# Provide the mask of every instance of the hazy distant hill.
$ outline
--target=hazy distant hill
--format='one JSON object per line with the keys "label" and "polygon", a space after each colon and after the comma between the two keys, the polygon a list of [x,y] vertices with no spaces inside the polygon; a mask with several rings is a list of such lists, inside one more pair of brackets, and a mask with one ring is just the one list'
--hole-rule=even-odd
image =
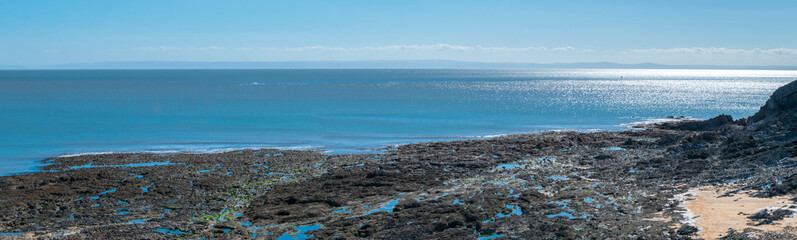
{"label": "hazy distant hill", "polygon": [[[760,69],[783,70],[797,70],[797,66],[726,66],[704,65],[668,65],[648,63],[634,64],[625,64],[606,62],[582,63],[549,63],[545,64],[535,63],[500,62],[473,62],[438,60],[409,60],[405,61],[296,61],[274,62],[185,62],[163,61],[117,62],[78,63],[43,66],[31,66],[26,69],[470,69],[503,68],[508,69],[515,68],[519,69],[540,68],[595,68],[644,69]],[[26,67],[6,66],[0,66],[0,69],[23,69]]]}

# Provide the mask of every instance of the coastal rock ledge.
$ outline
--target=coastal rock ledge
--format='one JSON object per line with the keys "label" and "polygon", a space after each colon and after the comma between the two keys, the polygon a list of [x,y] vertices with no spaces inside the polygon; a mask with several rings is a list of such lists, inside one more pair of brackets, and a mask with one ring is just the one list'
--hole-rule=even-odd
{"label": "coastal rock ledge", "polygon": [[723,115],[709,120],[668,123],[640,129],[611,132],[551,132],[511,135],[489,139],[408,144],[388,149],[383,153],[328,155],[320,152],[268,149],[244,150],[207,154],[177,153],[118,153],[50,158],[40,172],[0,177],[0,239],[309,239],[579,239],[797,239],[797,118],[797,80],[778,89],[760,111],[746,121]]}

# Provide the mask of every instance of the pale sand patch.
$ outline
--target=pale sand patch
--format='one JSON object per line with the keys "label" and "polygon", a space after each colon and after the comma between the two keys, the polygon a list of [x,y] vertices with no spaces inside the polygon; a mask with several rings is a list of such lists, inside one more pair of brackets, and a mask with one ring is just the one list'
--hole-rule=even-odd
{"label": "pale sand patch", "polygon": [[702,187],[693,189],[686,193],[677,196],[676,198],[682,201],[682,206],[688,210],[683,214],[687,219],[687,223],[692,224],[700,228],[699,237],[707,239],[715,239],[725,234],[729,228],[740,231],[746,228],[751,228],[763,231],[772,231],[779,230],[787,226],[797,226],[797,217],[790,216],[772,224],[757,226],[747,225],[753,222],[746,218],[751,214],[759,211],[763,209],[776,209],[795,205],[789,200],[790,196],[779,196],[771,198],[755,198],[748,195],[752,192],[743,192],[737,193],[729,197],[718,197],[730,189],[727,187]]}

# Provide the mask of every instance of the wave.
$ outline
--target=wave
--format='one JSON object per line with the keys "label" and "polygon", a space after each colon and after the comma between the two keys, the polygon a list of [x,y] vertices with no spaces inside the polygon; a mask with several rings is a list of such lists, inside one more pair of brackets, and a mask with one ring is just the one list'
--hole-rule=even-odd
{"label": "wave", "polygon": [[265,83],[255,82],[251,82],[249,83],[239,84],[242,86],[255,86],[266,85]]}
{"label": "wave", "polygon": [[[586,133],[630,129],[643,129],[647,125],[696,119],[689,117],[668,117],[666,118],[653,118],[616,125],[617,129],[589,128],[572,128],[540,129],[528,131],[521,131],[509,133],[477,135],[453,136],[397,137],[391,141],[384,142],[378,146],[370,146],[366,144],[355,146],[345,146],[299,145],[279,146],[254,142],[185,142],[164,144],[139,148],[144,150],[118,151],[103,151],[63,154],[56,157],[64,158],[88,155],[144,153],[153,154],[206,154],[230,152],[244,150],[250,150],[273,149],[285,151],[291,150],[306,151],[315,151],[327,154],[341,154],[382,152],[386,149],[394,149],[404,145],[427,142],[486,139],[490,139],[522,134],[532,134],[544,132],[575,132]],[[633,120],[639,117],[626,117]]]}
{"label": "wave", "polygon": [[75,157],[89,155],[98,155],[109,154],[118,153],[116,152],[85,152],[87,153],[82,153],[66,154],[60,155],[55,157],[62,158]]}
{"label": "wave", "polygon": [[293,150],[302,151],[318,151],[325,152],[324,147],[320,146],[251,146],[249,147],[234,147],[212,148],[174,149],[176,150],[146,150],[124,151],[111,151],[93,152],[75,153],[58,155],[57,158],[65,158],[92,155],[119,154],[193,154],[209,154],[231,152],[245,150],[251,150],[274,149],[282,151],[289,151]]}
{"label": "wave", "polygon": [[647,119],[642,121],[638,121],[627,123],[622,123],[617,126],[632,129],[644,129],[647,125],[659,124],[669,122],[675,122],[691,120],[699,120],[691,117],[684,116],[679,117],[656,118]]}
{"label": "wave", "polygon": [[493,134],[491,135],[485,135],[471,136],[461,137],[464,138],[468,138],[485,139],[489,139],[494,138],[507,136],[512,134]]}

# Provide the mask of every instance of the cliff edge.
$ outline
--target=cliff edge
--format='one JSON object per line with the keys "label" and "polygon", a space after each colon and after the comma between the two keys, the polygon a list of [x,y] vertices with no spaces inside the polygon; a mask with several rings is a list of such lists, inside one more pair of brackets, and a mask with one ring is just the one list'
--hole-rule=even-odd
{"label": "cliff edge", "polygon": [[797,80],[796,80],[776,90],[763,107],[754,115],[748,119],[748,125],[753,125],[768,118],[776,117],[784,113],[793,113],[797,108]]}

